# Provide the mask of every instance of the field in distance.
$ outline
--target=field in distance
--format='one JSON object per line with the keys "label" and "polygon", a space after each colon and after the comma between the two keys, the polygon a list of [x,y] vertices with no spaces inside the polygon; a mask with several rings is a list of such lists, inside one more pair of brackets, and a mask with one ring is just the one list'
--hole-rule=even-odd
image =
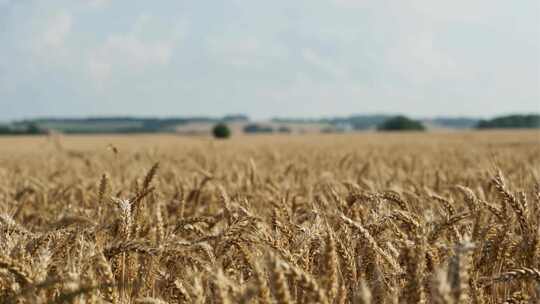
{"label": "field in distance", "polygon": [[41,303],[57,302],[88,303],[387,303],[487,303],[538,303],[540,299],[540,131],[523,130],[519,131],[477,131],[426,133],[373,133],[236,136],[228,140],[172,135],[60,135],[0,138],[0,302]]}

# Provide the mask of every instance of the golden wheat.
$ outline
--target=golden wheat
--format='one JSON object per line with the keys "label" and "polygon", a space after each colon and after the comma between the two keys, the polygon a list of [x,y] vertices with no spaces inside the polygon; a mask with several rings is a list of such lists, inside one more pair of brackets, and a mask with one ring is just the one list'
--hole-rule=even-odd
{"label": "golden wheat", "polygon": [[300,303],[440,303],[540,303],[540,137],[537,131],[476,133],[327,135],[239,137],[226,141],[168,136],[101,136],[41,138],[0,138],[0,303],[240,303],[281,304]]}

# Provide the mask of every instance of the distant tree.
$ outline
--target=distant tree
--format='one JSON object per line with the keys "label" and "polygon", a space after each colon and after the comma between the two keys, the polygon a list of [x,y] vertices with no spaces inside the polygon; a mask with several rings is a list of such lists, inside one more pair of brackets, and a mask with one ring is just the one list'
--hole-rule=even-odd
{"label": "distant tree", "polygon": [[0,135],[8,135],[13,133],[13,132],[9,126],[0,126]]}
{"label": "distant tree", "polygon": [[247,124],[243,129],[244,132],[247,133],[269,133],[273,132],[273,129],[270,127],[257,124]]}
{"label": "distant tree", "polygon": [[231,134],[231,132],[228,126],[224,123],[219,123],[215,125],[213,129],[213,134],[215,138],[229,138]]}
{"label": "distant tree", "polygon": [[404,116],[396,116],[385,121],[378,126],[378,130],[383,131],[422,131],[426,129],[421,122],[414,120],[408,118]]}
{"label": "distant tree", "polygon": [[26,127],[26,132],[24,133],[31,135],[43,134],[45,132],[35,123],[29,123]]}
{"label": "distant tree", "polygon": [[227,115],[223,117],[223,121],[228,122],[245,122],[249,121],[249,117],[247,115],[241,114],[230,114],[232,115]]}
{"label": "distant tree", "polygon": [[430,119],[429,122],[442,127],[460,129],[474,128],[479,123],[479,119],[474,118],[460,117],[455,118],[455,117],[449,118],[451,117],[435,117],[437,118]]}
{"label": "distant tree", "polygon": [[338,129],[334,127],[330,126],[331,127],[325,127],[320,130],[321,133],[338,133]]}
{"label": "distant tree", "polygon": [[477,128],[481,129],[504,128],[540,128],[540,115],[509,115],[499,117],[489,120],[483,120],[478,123]]}
{"label": "distant tree", "polygon": [[278,128],[278,132],[281,133],[290,133],[292,132],[290,128],[286,126],[281,126]]}
{"label": "distant tree", "polygon": [[35,135],[42,134],[46,133],[44,129],[39,127],[39,125],[33,122],[24,122],[24,124],[18,125],[1,125],[0,128],[0,135]]}

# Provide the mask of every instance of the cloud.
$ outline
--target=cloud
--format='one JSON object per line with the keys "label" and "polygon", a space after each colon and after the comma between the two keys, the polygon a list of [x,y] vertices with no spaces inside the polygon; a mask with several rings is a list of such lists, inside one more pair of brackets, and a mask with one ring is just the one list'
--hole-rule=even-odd
{"label": "cloud", "polygon": [[364,8],[370,5],[370,1],[366,0],[333,0],[334,4],[335,4],[338,6],[348,8]]}
{"label": "cloud", "polygon": [[504,10],[500,9],[502,1],[497,4],[490,0],[465,0],[443,1],[417,0],[412,0],[403,2],[411,11],[428,19],[449,22],[457,22],[455,21],[474,23],[483,23],[490,19],[495,18],[499,15],[504,14]]}
{"label": "cloud", "polygon": [[402,82],[414,85],[421,85],[436,81],[453,77],[462,77],[466,72],[466,67],[459,67],[452,56],[436,46],[431,35],[415,37],[415,36],[401,38],[394,47],[389,49],[385,56],[386,64],[386,70],[399,76]]}
{"label": "cloud", "polygon": [[110,0],[87,0],[90,6],[98,8],[103,7],[107,5],[111,2],[113,2]]}
{"label": "cloud", "polygon": [[51,48],[57,48],[63,46],[66,38],[69,34],[71,30],[72,24],[72,17],[70,13],[66,11],[62,11],[57,14],[50,19],[47,23],[46,27],[40,38],[43,46]]}
{"label": "cloud", "polygon": [[285,58],[287,55],[287,51],[284,47],[277,43],[270,44],[260,39],[250,36],[235,37],[229,34],[227,35],[221,35],[217,37],[210,37],[207,41],[207,48],[213,59],[217,62],[230,65],[257,68],[266,66],[272,62]]}
{"label": "cloud", "polygon": [[232,109],[260,117],[279,111],[281,115],[325,114],[385,110],[410,114],[459,113],[460,105],[452,101],[459,100],[468,104],[465,113],[488,115],[509,107],[517,110],[538,108],[540,52],[539,4],[538,0],[508,1],[461,0],[441,2],[427,0],[395,1],[358,0],[240,1],[198,1],[187,4],[183,1],[167,1],[155,6],[145,0],[133,0],[126,6],[109,0],[64,0],[46,1],[0,0],[0,101],[15,100],[0,115],[0,120],[33,111],[38,101],[42,106],[39,115],[55,115],[67,107],[74,114],[148,111],[148,97],[156,101],[153,114],[219,114]]}
{"label": "cloud", "polygon": [[86,59],[87,71],[95,82],[99,89],[103,89],[107,82],[113,78],[124,78],[131,79],[148,71],[169,65],[173,57],[175,48],[179,42],[183,39],[183,29],[180,27],[172,28],[164,37],[151,39],[144,37],[145,30],[152,25],[153,18],[146,14],[141,14],[133,24],[131,30],[127,32],[111,34],[107,36],[103,43],[89,50]]}
{"label": "cloud", "polygon": [[147,69],[167,65],[170,61],[172,57],[174,45],[173,41],[145,41],[132,34],[124,35],[113,35],[108,38],[103,45],[94,50],[89,56],[88,63],[88,67],[89,71],[95,80],[104,81],[111,77],[113,72],[123,72],[124,75],[130,75],[142,73]]}
{"label": "cloud", "polygon": [[335,78],[343,78],[346,73],[346,68],[340,64],[335,62],[332,58],[325,58],[319,54],[313,49],[307,48],[302,50],[301,55],[306,63]]}
{"label": "cloud", "polygon": [[27,56],[24,64],[34,71],[41,66],[56,67],[65,67],[72,64],[71,59],[73,46],[70,44],[69,40],[72,33],[74,20],[72,13],[70,11],[62,9],[51,13],[43,13],[47,16],[42,19],[35,19],[31,27],[21,32],[18,37],[14,36],[16,40],[13,46],[16,52],[20,52],[19,56]]}

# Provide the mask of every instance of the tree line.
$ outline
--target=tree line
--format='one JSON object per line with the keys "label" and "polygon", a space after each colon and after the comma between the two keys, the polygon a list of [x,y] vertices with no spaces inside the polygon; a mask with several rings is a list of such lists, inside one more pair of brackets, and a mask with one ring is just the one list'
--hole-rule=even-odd
{"label": "tree line", "polygon": [[[280,123],[280,126],[276,127],[257,123],[249,123],[249,118],[244,115],[230,115],[220,118],[198,117],[186,118],[151,119],[121,118],[59,119],[31,120],[18,122],[8,125],[0,125],[0,135],[33,135],[44,134],[51,130],[58,131],[62,133],[149,133],[174,132],[175,126],[196,122],[202,122],[217,125],[228,128],[226,123],[237,122],[244,122],[248,123],[243,127],[243,133],[291,133],[292,129],[287,124],[318,123],[329,125],[320,132],[327,133],[374,128],[380,131],[422,131],[427,130],[424,122],[401,115],[396,116],[370,115],[363,116],[359,115],[341,118],[307,120],[303,119],[273,119],[273,123]],[[496,117],[489,120],[478,120],[473,124],[474,119],[454,118],[438,118],[427,121],[438,125],[438,121],[443,121],[447,124],[457,124],[458,127],[464,124],[477,129],[522,128],[540,128],[540,114],[526,114],[524,115],[511,115]]]}

